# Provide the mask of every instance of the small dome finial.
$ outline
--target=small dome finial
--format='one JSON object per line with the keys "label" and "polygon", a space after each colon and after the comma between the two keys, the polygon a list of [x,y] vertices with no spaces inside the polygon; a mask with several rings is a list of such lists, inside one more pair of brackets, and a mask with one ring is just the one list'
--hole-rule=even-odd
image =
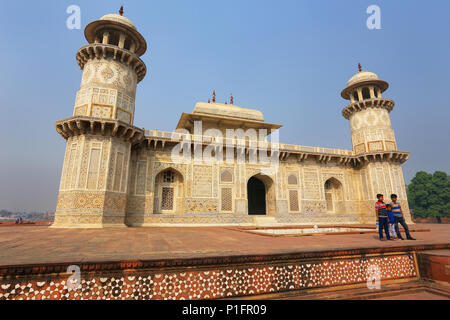
{"label": "small dome finial", "polygon": [[362,67],[360,63],[358,63],[358,66],[359,72],[362,72]]}
{"label": "small dome finial", "polygon": [[123,11],[123,6],[121,6],[119,12],[120,16],[123,16],[124,10]]}
{"label": "small dome finial", "polygon": [[216,101],[216,94],[214,89],[213,91],[212,102],[215,103]]}
{"label": "small dome finial", "polygon": [[233,105],[234,103],[234,98],[232,92],[230,95],[230,104]]}

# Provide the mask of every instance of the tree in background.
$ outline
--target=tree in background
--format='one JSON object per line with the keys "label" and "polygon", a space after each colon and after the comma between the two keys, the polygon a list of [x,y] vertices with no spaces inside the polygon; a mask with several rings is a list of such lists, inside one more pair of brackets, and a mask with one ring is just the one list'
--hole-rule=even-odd
{"label": "tree in background", "polygon": [[431,218],[436,218],[439,224],[441,222],[441,217],[450,217],[450,188],[449,177],[445,172],[437,171],[432,175],[422,171],[416,173],[416,176],[411,181],[407,188],[408,199],[410,207],[413,211],[414,217]]}

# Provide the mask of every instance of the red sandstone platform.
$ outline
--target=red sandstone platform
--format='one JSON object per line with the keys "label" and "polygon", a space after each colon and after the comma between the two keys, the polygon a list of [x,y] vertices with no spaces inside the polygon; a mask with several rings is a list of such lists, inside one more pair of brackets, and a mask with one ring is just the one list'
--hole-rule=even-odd
{"label": "red sandstone platform", "polygon": [[[0,300],[5,299],[172,299],[275,298],[290,297],[294,299],[352,299],[405,298],[444,299],[450,297],[450,275],[448,271],[450,242],[450,225],[425,225],[410,226],[417,241],[379,241],[375,233],[287,237],[272,237],[251,233],[244,229],[228,228],[138,228],[108,229],[52,229],[41,226],[32,227],[24,226],[0,228]],[[383,288],[373,293],[366,287],[369,267],[378,267]],[[68,270],[69,265],[76,265],[81,272],[80,287],[74,290],[67,288],[72,274]]]}
{"label": "red sandstone platform", "polygon": [[404,250],[410,247],[421,247],[420,250],[435,249],[438,244],[442,250],[450,247],[450,225],[427,224],[410,226],[417,241],[379,241],[377,234],[358,234],[288,237],[269,237],[227,228],[206,227],[202,228],[128,228],[106,229],[54,229],[42,226],[0,228],[0,266],[13,265],[26,265],[74,262],[78,263],[135,260],[159,260],[254,256],[319,253],[332,253],[367,250],[379,252],[391,252],[399,249]]}
{"label": "red sandstone platform", "polygon": [[[416,281],[414,282],[385,285],[379,290],[368,290],[365,288],[359,288],[343,290],[330,291],[308,294],[290,294],[288,293],[283,296],[275,296],[276,299],[283,300],[316,300],[320,299],[335,300],[450,300],[450,289],[446,286],[441,286],[428,281]],[[247,299],[253,299],[259,297],[250,297]]]}

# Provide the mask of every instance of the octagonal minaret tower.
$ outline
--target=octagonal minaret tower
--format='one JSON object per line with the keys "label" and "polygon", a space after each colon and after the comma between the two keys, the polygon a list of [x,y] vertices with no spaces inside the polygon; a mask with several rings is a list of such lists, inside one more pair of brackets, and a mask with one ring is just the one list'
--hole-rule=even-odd
{"label": "octagonal minaret tower", "polygon": [[147,49],[146,41],[129,19],[123,16],[123,7],[118,14],[109,14],[88,24],[85,29],[85,36],[89,44],[79,49],[76,56],[77,63],[83,72],[80,89],[77,94],[72,118],[56,122],[56,130],[67,140],[67,144],[61,180],[54,227],[87,227],[124,226],[124,222],[127,198],[128,172],[131,146],[141,140],[144,134],[143,130],[133,126],[135,107],[136,86],[146,75],[146,66],[140,58]]}
{"label": "octagonal minaret tower", "polygon": [[360,154],[370,152],[397,150],[396,142],[394,132],[391,125],[389,113],[394,109],[394,103],[391,99],[383,98],[382,94],[389,86],[387,82],[379,79],[375,73],[360,70],[362,65],[359,65],[359,72],[352,77],[348,82],[347,87],[342,91],[341,95],[345,100],[350,100],[350,104],[342,112],[343,116],[350,121],[353,149],[356,154]]}
{"label": "octagonal minaret tower", "polygon": [[390,87],[387,82],[379,79],[375,73],[363,71],[359,63],[359,72],[350,79],[341,94],[344,99],[350,100],[350,104],[343,109],[342,113],[344,117],[350,121],[353,150],[353,167],[358,170],[360,177],[358,196],[361,201],[360,206],[361,210],[360,223],[373,223],[375,219],[373,208],[377,193],[383,194],[388,202],[390,194],[395,193],[402,205],[406,219],[410,222],[410,217],[404,180],[401,165],[409,158],[409,152],[398,151],[394,131],[391,124],[390,113],[394,107],[394,101],[381,95]]}

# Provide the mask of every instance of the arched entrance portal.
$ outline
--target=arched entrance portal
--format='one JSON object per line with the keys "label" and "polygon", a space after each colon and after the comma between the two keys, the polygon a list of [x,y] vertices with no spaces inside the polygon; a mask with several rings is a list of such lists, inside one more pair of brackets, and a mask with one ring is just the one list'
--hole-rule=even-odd
{"label": "arched entrance portal", "polygon": [[259,178],[253,177],[249,179],[247,186],[248,204],[248,215],[266,215],[266,188],[263,182]]}
{"label": "arched entrance portal", "polygon": [[275,185],[271,177],[261,174],[257,174],[249,179],[247,185],[248,215],[276,215],[277,211],[276,206]]}

